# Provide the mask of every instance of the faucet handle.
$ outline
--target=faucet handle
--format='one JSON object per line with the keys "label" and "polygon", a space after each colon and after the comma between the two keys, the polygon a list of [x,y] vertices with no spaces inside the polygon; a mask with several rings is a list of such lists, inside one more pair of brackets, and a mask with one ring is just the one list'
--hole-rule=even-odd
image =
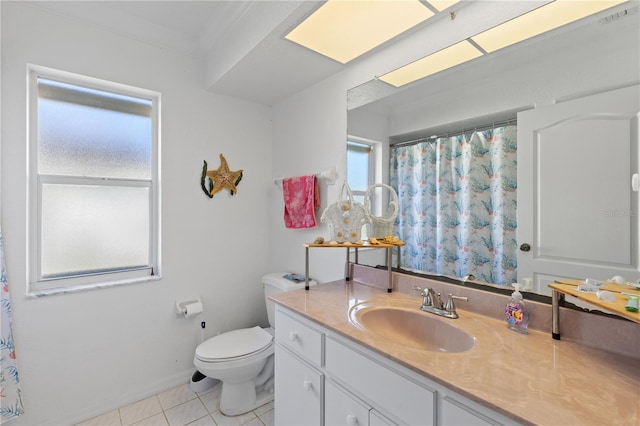
{"label": "faucet handle", "polygon": [[433,304],[432,298],[430,292],[434,291],[433,290],[429,288],[423,288],[416,286],[414,286],[414,290],[419,291],[423,299],[422,304],[424,306],[432,306]]}
{"label": "faucet handle", "polygon": [[426,288],[422,288],[418,286],[414,286],[413,288],[415,291],[419,291],[421,296],[424,297],[429,297],[429,290],[431,289],[424,287]]}
{"label": "faucet handle", "polygon": [[449,297],[445,307],[445,311],[455,313],[456,311],[454,300],[455,299],[457,300],[468,301],[468,297],[452,295],[453,294],[449,293]]}

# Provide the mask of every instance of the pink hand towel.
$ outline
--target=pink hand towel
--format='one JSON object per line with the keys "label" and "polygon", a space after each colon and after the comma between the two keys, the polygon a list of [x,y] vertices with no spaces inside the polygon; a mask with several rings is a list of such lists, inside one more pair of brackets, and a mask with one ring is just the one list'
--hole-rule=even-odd
{"label": "pink hand towel", "polygon": [[317,226],[315,215],[315,209],[320,208],[320,202],[317,181],[315,175],[307,175],[298,177],[286,178],[282,181],[284,202],[284,221],[286,227],[296,229],[313,228]]}

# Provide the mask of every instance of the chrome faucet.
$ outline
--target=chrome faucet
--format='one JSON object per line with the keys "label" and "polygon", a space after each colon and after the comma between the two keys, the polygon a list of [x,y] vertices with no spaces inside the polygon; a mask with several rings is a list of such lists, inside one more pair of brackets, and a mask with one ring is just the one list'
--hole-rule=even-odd
{"label": "chrome faucet", "polygon": [[450,292],[446,305],[443,304],[440,293],[436,293],[432,288],[423,288],[415,286],[413,290],[420,291],[422,298],[422,304],[420,310],[453,319],[455,319],[459,317],[456,311],[454,300],[459,300],[468,301],[467,297],[452,295]]}
{"label": "chrome faucet", "polygon": [[439,309],[443,309],[443,304],[440,293],[435,293],[435,292],[432,288],[428,288],[428,293],[431,297],[432,302],[432,306]]}
{"label": "chrome faucet", "polygon": [[452,295],[453,294],[449,293],[449,297],[445,307],[446,312],[453,316],[451,317],[454,318],[458,318],[454,302],[454,298],[456,300],[461,300],[466,302],[469,300],[468,297]]}

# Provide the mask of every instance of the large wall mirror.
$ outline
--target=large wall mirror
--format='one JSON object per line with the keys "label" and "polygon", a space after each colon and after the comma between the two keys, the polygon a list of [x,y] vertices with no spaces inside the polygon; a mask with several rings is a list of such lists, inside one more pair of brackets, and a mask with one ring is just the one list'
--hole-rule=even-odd
{"label": "large wall mirror", "polygon": [[[474,132],[509,125],[517,128],[517,222],[515,238],[517,265],[513,281],[531,277],[530,292],[550,294],[547,284],[557,279],[606,279],[618,274],[633,282],[640,278],[639,263],[640,218],[638,195],[631,187],[632,174],[638,173],[638,109],[640,74],[640,16],[637,2],[629,2],[554,31],[503,49],[399,88],[375,79],[348,91],[348,134],[390,146],[464,134],[467,142]],[[372,255],[360,255],[360,262],[374,266],[385,262]],[[388,183],[389,160],[385,157],[383,182]],[[407,268],[411,271],[431,275],[436,271]],[[495,280],[478,280],[480,284],[495,287]],[[449,276],[461,278],[465,271],[460,271]],[[507,282],[497,286],[511,289]]]}

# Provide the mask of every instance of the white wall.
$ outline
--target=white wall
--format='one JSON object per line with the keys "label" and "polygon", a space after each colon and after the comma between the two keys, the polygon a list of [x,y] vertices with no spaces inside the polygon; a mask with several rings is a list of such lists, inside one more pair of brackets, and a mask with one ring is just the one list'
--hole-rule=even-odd
{"label": "white wall", "polygon": [[[468,2],[464,7],[469,13],[462,14],[454,21],[443,19],[432,21],[429,26],[419,30],[382,51],[355,60],[343,71],[273,106],[273,127],[272,174],[274,178],[316,173],[332,165],[337,165],[338,175],[336,185],[321,188],[322,206],[317,213],[318,220],[325,207],[337,200],[340,186],[346,175],[347,90],[367,82],[374,78],[428,54],[519,14],[531,8],[531,4],[524,2],[506,2],[499,1],[481,5],[477,2]],[[272,192],[273,196],[270,207],[270,262],[271,268],[304,272],[304,243],[311,242],[319,235],[329,237],[327,225],[321,224],[316,230],[289,230],[284,227],[282,217],[282,192],[276,187]],[[310,276],[322,282],[344,278],[345,253],[343,249],[311,249]]]}
{"label": "white wall", "polygon": [[[273,111],[273,141],[279,141],[273,144],[272,159],[272,172],[273,178],[304,175],[323,171],[335,165],[338,174],[336,185],[328,186],[325,181],[320,180],[321,209],[317,210],[316,218],[319,225],[319,229],[299,230],[286,229],[283,220],[283,207],[282,190],[277,185],[273,185],[271,204],[268,215],[270,219],[270,264],[282,270],[304,273],[304,251],[303,244],[313,241],[318,234],[328,236],[325,225],[320,224],[321,213],[331,201],[336,199],[340,183],[345,178],[346,162],[346,90],[339,84],[310,89],[313,102],[309,102],[306,92],[281,102]],[[319,249],[310,252],[311,262],[310,276],[323,282],[340,278],[344,265],[345,255],[341,249],[339,254]]]}
{"label": "white wall", "polygon": [[[462,13],[455,22],[441,21],[384,51],[355,61],[343,72],[317,84],[275,105],[272,109],[204,92],[201,65],[192,59],[107,33],[99,29],[38,11],[17,3],[2,2],[2,222],[14,311],[17,351],[27,413],[18,424],[70,423],[188,380],[192,367],[193,350],[199,338],[198,319],[175,319],[172,309],[175,298],[199,293],[204,299],[209,336],[219,331],[266,321],[259,278],[266,271],[304,271],[304,244],[319,235],[328,236],[326,225],[313,230],[289,230],[284,227],[282,192],[272,179],[318,172],[336,165],[339,179],[334,187],[321,184],[322,210],[336,199],[346,168],[347,90],[450,43],[450,25],[473,35],[478,21],[469,22]],[[27,62],[61,69],[159,91],[163,96],[163,238],[164,278],[161,282],[37,299],[26,299],[26,209],[25,92]],[[244,168],[245,175],[235,198],[220,193],[210,200],[199,191],[199,176],[203,159],[215,166],[219,153],[224,153],[232,168]],[[345,255],[343,250],[319,249],[311,251],[311,275],[323,282],[343,277]],[[564,93],[575,93],[600,81],[591,71],[583,80],[564,74]],[[499,10],[487,17],[496,20],[523,2],[497,2]],[[438,124],[449,122],[452,117],[438,117]],[[488,101],[488,110],[503,108]],[[268,226],[268,239],[261,238]]]}
{"label": "white wall", "polygon": [[[205,92],[202,63],[189,57],[109,33],[99,28],[45,12],[18,2],[2,2],[2,226],[13,311],[17,357],[26,414],[13,422],[22,425],[74,423],[188,381],[194,369],[192,362],[195,346],[200,342],[200,320],[207,321],[207,338],[222,331],[245,326],[267,325],[260,276],[268,270],[268,242],[261,237],[267,228],[271,183],[271,112],[267,107]],[[162,197],[163,279],[155,282],[32,299],[26,298],[26,78],[27,62],[157,91],[162,94]],[[244,177],[233,198],[225,190],[209,200],[200,190],[200,175],[204,159],[213,169],[219,165],[218,154],[223,153],[232,169],[244,169]],[[175,318],[174,300],[201,295],[206,313],[190,319]]]}
{"label": "white wall", "polygon": [[[374,111],[370,111],[364,108],[357,108],[347,112],[348,134],[351,137],[357,137],[377,142],[374,146],[374,151],[377,164],[375,166],[375,183],[388,183],[389,171],[389,118],[386,116]],[[386,250],[359,250],[358,262],[367,265],[382,265],[386,264]],[[386,196],[386,192],[382,191],[383,196]]]}
{"label": "white wall", "polygon": [[[464,83],[457,72],[445,72],[429,80],[429,94],[405,107],[397,107],[388,118],[388,135],[395,135],[443,126],[450,131],[459,130],[446,125],[489,115],[496,116],[513,109],[536,107],[568,98],[638,83],[640,79],[640,55],[638,31],[639,14],[636,6],[629,17],[606,25],[598,23],[601,33],[589,40],[577,39],[579,47],[552,53],[529,46],[519,54],[520,62],[502,63],[494,59],[502,53],[482,60],[482,68],[472,64],[463,71]],[[437,21],[384,50],[357,60],[343,72],[321,82],[274,106],[273,176],[284,176],[320,170],[332,161],[338,158],[339,182],[344,179],[346,164],[346,93],[348,89],[364,84],[373,78],[442,48],[456,40],[467,37],[493,25],[491,21],[520,14],[514,9],[530,7],[526,2],[468,2],[455,21]],[[282,207],[275,197],[272,203],[270,252],[272,269],[294,269],[301,272],[304,267],[303,243],[312,241],[317,235],[329,236],[325,225],[314,231],[287,231],[281,224]],[[342,249],[312,249],[310,276],[323,281],[343,278],[345,255]],[[368,118],[352,110],[349,115],[359,120],[353,133],[364,135],[363,120]],[[339,186],[330,188],[321,210],[337,199]],[[378,128],[383,117],[372,114],[371,126]]]}
{"label": "white wall", "polygon": [[[347,94],[347,90],[370,80],[375,76],[416,59],[416,41],[406,39],[391,49],[355,61],[342,72],[316,84],[273,106],[272,177],[276,178],[316,173],[335,165],[338,173],[336,184],[331,186],[321,183],[321,208],[316,211],[318,221],[325,208],[338,199],[342,181],[346,178]],[[284,227],[282,216],[283,212],[282,191],[275,186],[270,207],[270,264],[273,269],[304,272],[305,261],[303,244],[313,241],[316,236],[329,237],[328,226],[318,222],[319,228],[310,230],[289,230]],[[345,252],[341,249],[310,249],[310,277],[323,282],[344,278]]]}

